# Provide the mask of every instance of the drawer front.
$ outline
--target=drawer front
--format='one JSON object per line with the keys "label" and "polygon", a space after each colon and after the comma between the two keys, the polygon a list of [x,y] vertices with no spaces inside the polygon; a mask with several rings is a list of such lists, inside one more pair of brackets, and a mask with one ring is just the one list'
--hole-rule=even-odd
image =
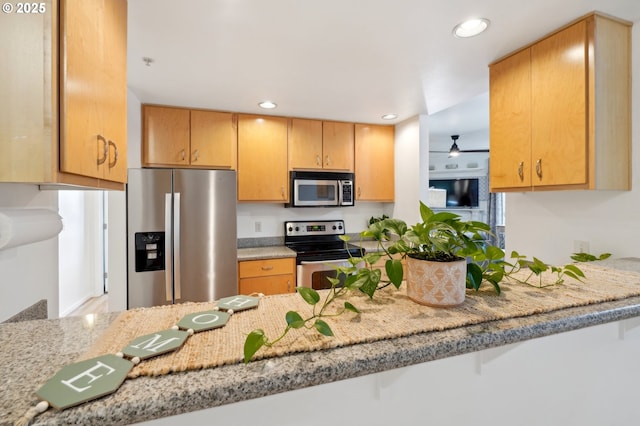
{"label": "drawer front", "polygon": [[286,274],[294,274],[295,270],[295,258],[281,258],[277,259],[266,259],[246,261],[239,261],[239,278],[252,277],[256,277]]}
{"label": "drawer front", "polygon": [[288,293],[295,291],[295,280],[293,274],[287,274],[285,275],[281,275],[265,277],[259,277],[243,278],[239,280],[239,288],[240,294],[247,295],[254,293],[263,293],[264,295],[268,295]]}

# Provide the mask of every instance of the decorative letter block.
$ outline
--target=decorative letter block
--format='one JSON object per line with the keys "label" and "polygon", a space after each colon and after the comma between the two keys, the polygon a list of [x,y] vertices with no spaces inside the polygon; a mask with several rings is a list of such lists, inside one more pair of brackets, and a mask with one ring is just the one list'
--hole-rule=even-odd
{"label": "decorative letter block", "polygon": [[113,393],[119,388],[134,365],[131,361],[117,357],[116,355],[109,354],[65,366],[36,392],[39,398],[47,401],[53,406],[59,409],[64,409]]}
{"label": "decorative letter block", "polygon": [[122,351],[127,357],[138,357],[142,360],[169,352],[180,348],[185,342],[189,335],[186,331],[169,329],[155,333],[139,337],[135,339],[126,347]]}
{"label": "decorative letter block", "polygon": [[236,312],[253,308],[257,307],[260,299],[258,297],[238,295],[239,296],[235,296],[219,299],[217,306],[219,309],[230,310],[230,309]]}
{"label": "decorative letter block", "polygon": [[228,313],[220,311],[212,310],[210,311],[206,311],[189,314],[182,318],[177,324],[180,328],[185,330],[192,329],[196,332],[204,331],[222,327],[227,324],[230,317]]}

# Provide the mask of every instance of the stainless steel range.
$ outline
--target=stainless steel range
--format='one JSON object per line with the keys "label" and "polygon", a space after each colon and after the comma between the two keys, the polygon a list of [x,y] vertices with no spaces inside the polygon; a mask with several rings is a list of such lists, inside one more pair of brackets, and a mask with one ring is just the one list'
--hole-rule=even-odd
{"label": "stainless steel range", "polygon": [[285,245],[297,253],[296,263],[297,267],[297,286],[308,287],[315,289],[323,289],[332,287],[326,277],[336,277],[336,271],[328,265],[350,265],[347,261],[350,256],[356,257],[364,254],[364,249],[340,240],[340,236],[345,234],[344,222],[340,220],[330,220],[328,221],[291,221],[285,222]]}

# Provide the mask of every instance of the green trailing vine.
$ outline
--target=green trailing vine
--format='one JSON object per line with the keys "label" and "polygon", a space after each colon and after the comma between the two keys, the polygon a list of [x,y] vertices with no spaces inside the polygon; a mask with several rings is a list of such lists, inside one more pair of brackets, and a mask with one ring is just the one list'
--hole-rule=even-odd
{"label": "green trailing vine", "polygon": [[[349,302],[345,301],[342,308],[336,312],[329,313],[327,310],[335,301],[357,286],[354,282],[353,276],[349,276],[343,286],[340,285],[340,279],[336,278],[328,278],[332,284],[323,301],[318,292],[312,288],[302,287],[298,287],[297,291],[306,303],[312,306],[313,310],[311,316],[305,318],[299,313],[295,311],[288,311],[285,316],[287,325],[279,337],[270,340],[262,329],[257,329],[253,331],[247,336],[244,346],[244,362],[248,363],[256,352],[264,346],[270,347],[274,345],[287,335],[290,330],[303,328],[314,329],[321,334],[328,337],[334,336],[330,327],[322,318],[335,317],[341,315],[347,311],[357,313],[361,312],[356,307]],[[352,268],[339,267],[343,270]]]}
{"label": "green trailing vine", "polygon": [[[585,275],[575,263],[561,266],[550,265],[535,257],[531,261],[514,250],[511,254],[511,261],[507,261],[503,250],[486,242],[486,235],[491,235],[489,226],[481,222],[459,220],[461,216],[448,212],[434,212],[421,202],[420,209],[422,221],[409,228],[404,221],[384,216],[370,219],[368,229],[360,233],[361,238],[372,239],[378,242],[378,250],[348,259],[349,266],[332,266],[336,271],[336,278],[327,278],[331,285],[322,299],[320,292],[310,288],[298,287],[297,291],[306,303],[313,307],[311,315],[305,317],[296,311],[290,311],[285,314],[286,327],[278,337],[270,339],[261,328],[249,333],[244,343],[244,362],[248,363],[262,347],[270,347],[278,343],[293,329],[314,329],[323,336],[330,337],[334,334],[325,319],[339,316],[346,312],[361,313],[356,307],[345,300],[341,308],[329,309],[351,291],[360,291],[373,298],[376,291],[391,285],[399,290],[404,278],[402,259],[408,256],[429,259],[444,259],[467,258],[466,288],[478,291],[483,283],[490,283],[497,293],[501,294],[500,283],[511,281],[539,288],[562,285],[567,277],[583,282]],[[586,253],[576,253],[570,257],[576,262],[585,262],[606,259],[611,255],[607,253],[596,256]],[[385,262],[386,279],[382,278],[381,270],[375,266],[382,257],[388,258]],[[543,284],[542,276],[555,273],[555,281],[549,284]],[[345,244],[351,239],[347,236],[340,236]],[[530,272],[523,278],[519,278],[521,271]]]}

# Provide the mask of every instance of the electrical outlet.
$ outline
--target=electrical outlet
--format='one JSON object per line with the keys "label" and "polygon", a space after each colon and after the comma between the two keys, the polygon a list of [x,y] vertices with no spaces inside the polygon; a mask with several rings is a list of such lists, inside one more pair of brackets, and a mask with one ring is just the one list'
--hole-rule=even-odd
{"label": "electrical outlet", "polygon": [[589,243],[588,241],[574,240],[574,253],[589,253]]}
{"label": "electrical outlet", "polygon": [[255,232],[262,232],[262,225],[260,221],[256,221],[255,223],[254,221],[254,228]]}

